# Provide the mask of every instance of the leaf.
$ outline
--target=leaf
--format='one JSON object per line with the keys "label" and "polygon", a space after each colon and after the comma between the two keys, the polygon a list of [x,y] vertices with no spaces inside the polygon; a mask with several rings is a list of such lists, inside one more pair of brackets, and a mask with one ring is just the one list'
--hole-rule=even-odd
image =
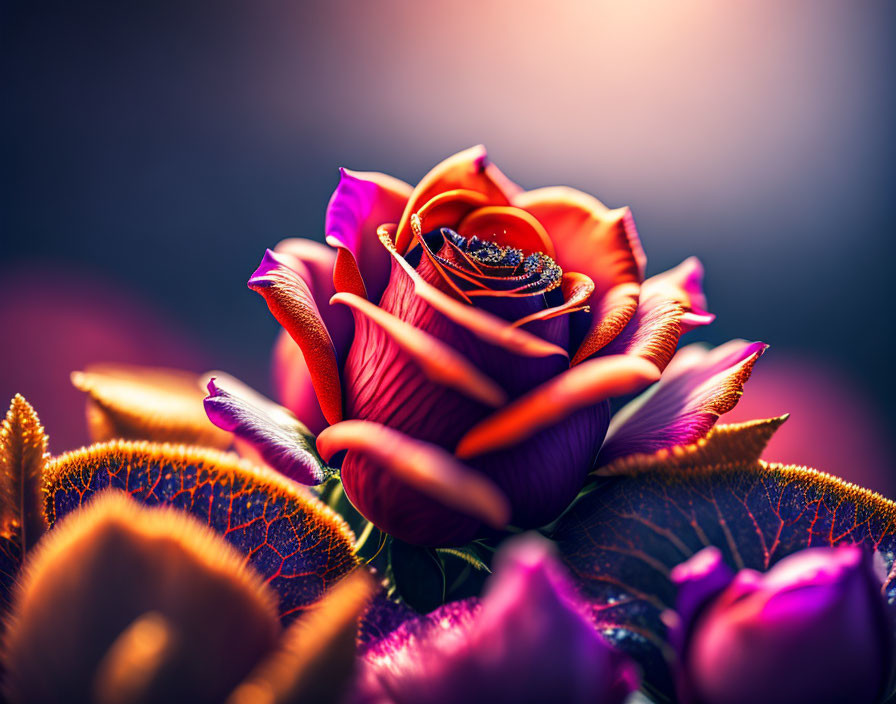
{"label": "leaf", "polygon": [[231,443],[231,435],[214,426],[205,414],[201,384],[203,377],[182,370],[115,364],[90,365],[85,371],[72,372],[71,379],[73,385],[87,394],[87,422],[91,438],[97,443],[114,439],[148,440],[159,442],[185,443],[226,449]]}
{"label": "leaf", "polygon": [[809,546],[860,543],[881,551],[890,573],[884,589],[890,602],[896,601],[896,504],[876,494],[811,469],[760,462],[694,468],[652,468],[606,479],[577,503],[559,520],[553,535],[564,560],[576,576],[585,594],[591,599],[595,621],[610,640],[641,663],[648,694],[662,700],[674,700],[665,631],[659,614],[674,605],[676,591],[669,579],[669,570],[709,544],[718,547],[731,567],[765,570],[787,555]]}
{"label": "leaf", "polygon": [[247,561],[280,596],[280,618],[287,624],[321,596],[326,589],[356,566],[357,560],[352,551],[354,536],[340,517],[293,482],[268,469],[256,467],[230,454],[204,448],[144,442],[113,441],[66,453],[50,461],[45,469],[45,514],[50,525],[107,486],[122,489],[147,505],[172,505],[199,517],[247,556]]}
{"label": "leaf", "polygon": [[787,419],[789,414],[778,417],[716,426],[704,437],[691,444],[677,446],[652,453],[642,453],[621,457],[607,465],[599,468],[596,473],[600,475],[625,474],[653,468],[687,468],[699,466],[709,466],[736,462],[745,463],[757,461],[775,433]]}
{"label": "leaf", "polygon": [[47,456],[47,437],[35,411],[21,395],[17,394],[12,400],[8,412],[0,425],[0,606],[4,611],[9,604],[11,590],[26,552],[33,546],[46,529],[40,501],[40,485],[41,475]]}
{"label": "leaf", "polygon": [[415,546],[393,538],[389,546],[389,567],[388,572],[401,599],[420,613],[428,613],[444,602],[446,591],[446,578],[445,569],[434,550],[427,548]]}

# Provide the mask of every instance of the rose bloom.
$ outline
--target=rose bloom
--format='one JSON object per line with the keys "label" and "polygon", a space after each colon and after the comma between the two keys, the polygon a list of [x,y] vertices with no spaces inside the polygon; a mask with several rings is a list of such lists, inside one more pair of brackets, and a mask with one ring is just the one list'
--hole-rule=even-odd
{"label": "rose bloom", "polygon": [[892,672],[890,664],[895,646],[892,608],[887,605],[882,589],[887,574],[882,561],[876,563],[869,550],[853,545],[804,549],[779,561],[765,574],[746,569],[734,574],[724,563],[718,548],[707,548],[673,570],[671,579],[678,584],[677,615],[665,615],[672,626],[670,639],[679,653],[677,673],[679,697],[685,704],[791,703],[796,701],[867,704],[883,701]]}
{"label": "rose bloom", "polygon": [[[570,504],[597,461],[696,440],[733,404],[763,345],[735,342],[708,354],[692,350],[682,361],[662,400],[629,415],[605,442],[610,424],[610,398],[636,392],[655,382],[671,359],[683,331],[711,321],[701,289],[702,269],[696,258],[644,281],[645,258],[628,208],[611,210],[587,194],[563,186],[522,191],[489,162],[482,146],[463,151],[438,165],[415,187],[380,173],[343,172],[326,214],[326,245],[292,238],[267,253],[248,285],[263,295],[285,332],[275,349],[275,380],[280,402],[319,435],[316,446],[326,460],[345,450],[340,470],[346,494],[361,513],[383,531],[417,545],[460,545],[498,526],[535,527],[551,522]],[[290,453],[278,446],[262,456]]]}

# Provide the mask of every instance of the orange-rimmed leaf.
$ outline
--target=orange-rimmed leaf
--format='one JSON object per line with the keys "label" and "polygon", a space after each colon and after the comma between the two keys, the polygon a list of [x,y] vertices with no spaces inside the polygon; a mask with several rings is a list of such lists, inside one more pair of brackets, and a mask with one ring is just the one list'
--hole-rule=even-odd
{"label": "orange-rimmed leaf", "polygon": [[591,599],[595,622],[615,645],[641,662],[649,692],[660,700],[674,699],[672,680],[666,657],[666,629],[659,617],[663,610],[674,607],[676,590],[669,578],[671,569],[708,545],[717,546],[732,569],[750,568],[764,571],[787,555],[807,547],[857,542],[881,551],[890,575],[884,587],[890,601],[896,599],[896,571],[892,568],[896,551],[896,503],[871,492],[809,468],[766,464],[761,462],[703,467],[654,468],[603,479],[561,518],[552,534],[566,563],[575,574],[585,594]]}
{"label": "orange-rimmed leaf", "polygon": [[47,458],[47,437],[35,411],[22,396],[17,394],[12,400],[8,412],[0,424],[0,607],[5,608],[9,600],[9,595],[26,552],[34,545],[46,529],[40,502],[40,485],[42,471]]}
{"label": "orange-rimmed leaf", "polygon": [[196,516],[246,555],[247,561],[280,596],[280,617],[286,623],[319,599],[325,590],[358,564],[352,550],[353,535],[341,518],[290,480],[270,470],[253,466],[233,455],[203,448],[143,442],[113,441],[66,453],[50,461],[45,469],[46,517],[50,525],[88,500],[96,492],[109,487],[124,490],[134,498],[149,505],[172,505]]}

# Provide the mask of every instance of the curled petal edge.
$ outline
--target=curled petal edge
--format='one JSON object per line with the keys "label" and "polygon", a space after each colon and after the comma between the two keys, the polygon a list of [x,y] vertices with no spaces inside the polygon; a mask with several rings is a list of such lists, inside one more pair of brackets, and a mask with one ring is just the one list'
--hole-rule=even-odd
{"label": "curled petal edge", "polygon": [[542,429],[555,424],[576,411],[612,397],[634,392],[658,380],[660,375],[655,365],[641,358],[625,355],[615,355],[592,360],[574,367],[527,393],[471,428],[459,441],[456,452],[460,458],[465,459],[508,446],[526,439]]}
{"label": "curled petal edge", "polygon": [[329,423],[339,422],[342,417],[341,386],[334,344],[306,282],[278,255],[268,249],[261,263],[247,283],[250,288],[263,296],[271,312],[302,350],[322,412]]}
{"label": "curled petal edge", "polygon": [[457,390],[487,405],[500,406],[506,402],[507,394],[497,383],[481,372],[460,353],[422,330],[411,325],[362,298],[348,293],[339,293],[332,297],[331,302],[345,305],[358,315],[362,315],[383,329],[399,347],[413,358],[431,380]]}
{"label": "curled petal edge", "polygon": [[348,450],[365,454],[409,485],[449,507],[477,518],[497,529],[505,528],[510,518],[511,511],[508,499],[492,481],[458,461],[456,457],[434,445],[417,440],[381,424],[358,420],[348,420],[329,426],[317,438],[318,451],[327,460],[340,450]]}

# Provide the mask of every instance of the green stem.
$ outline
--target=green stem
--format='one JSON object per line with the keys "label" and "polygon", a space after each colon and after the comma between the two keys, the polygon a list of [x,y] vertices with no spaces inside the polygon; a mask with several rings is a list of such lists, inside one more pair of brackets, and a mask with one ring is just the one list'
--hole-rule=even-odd
{"label": "green stem", "polygon": [[363,531],[354,544],[354,550],[356,554],[362,549],[372,533],[374,528],[374,524],[368,521]]}

